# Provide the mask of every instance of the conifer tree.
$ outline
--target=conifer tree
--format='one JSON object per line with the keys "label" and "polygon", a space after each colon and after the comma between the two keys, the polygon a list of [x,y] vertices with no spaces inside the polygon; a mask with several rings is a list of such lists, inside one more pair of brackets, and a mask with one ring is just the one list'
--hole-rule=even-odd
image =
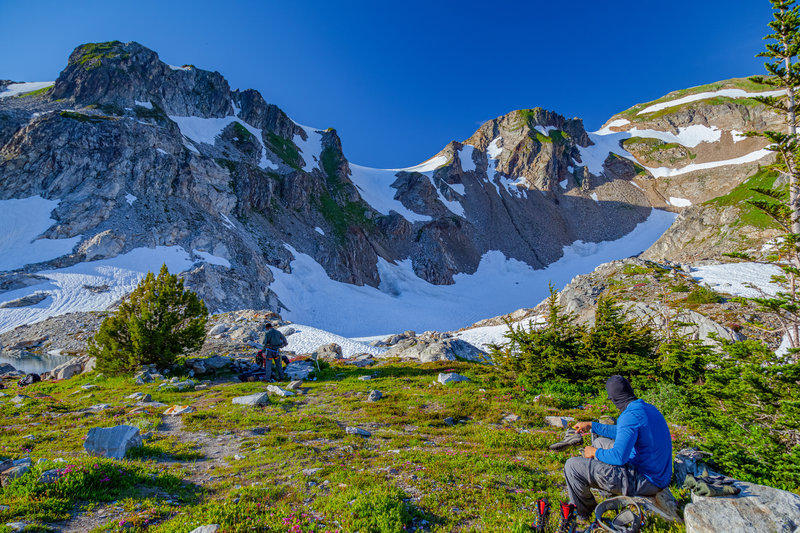
{"label": "conifer tree", "polygon": [[89,343],[89,353],[97,358],[97,370],[113,374],[129,372],[144,364],[167,365],[173,363],[177,356],[190,350],[199,348],[204,341],[207,312],[205,304],[195,293],[184,288],[182,279],[168,272],[167,266],[163,264],[158,277],[149,272],[133,292],[122,302],[116,312],[105,319],[97,333]]}

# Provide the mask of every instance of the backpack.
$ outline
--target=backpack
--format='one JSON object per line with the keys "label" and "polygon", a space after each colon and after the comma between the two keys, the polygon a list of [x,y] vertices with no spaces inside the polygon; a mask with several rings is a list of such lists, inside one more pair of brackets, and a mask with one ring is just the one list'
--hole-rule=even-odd
{"label": "backpack", "polygon": [[256,365],[260,367],[264,367],[266,361],[263,350],[259,350],[255,356],[254,360]]}
{"label": "backpack", "polygon": [[40,375],[34,373],[30,373],[21,378],[18,382],[18,387],[24,387],[32,384],[41,381]]}

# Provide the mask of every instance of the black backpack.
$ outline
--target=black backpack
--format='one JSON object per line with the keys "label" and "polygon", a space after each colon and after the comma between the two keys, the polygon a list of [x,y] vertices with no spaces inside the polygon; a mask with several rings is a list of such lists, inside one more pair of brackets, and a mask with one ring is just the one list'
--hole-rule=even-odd
{"label": "black backpack", "polygon": [[41,377],[37,374],[33,373],[29,373],[22,378],[18,381],[18,387],[24,387],[32,384],[41,381]]}

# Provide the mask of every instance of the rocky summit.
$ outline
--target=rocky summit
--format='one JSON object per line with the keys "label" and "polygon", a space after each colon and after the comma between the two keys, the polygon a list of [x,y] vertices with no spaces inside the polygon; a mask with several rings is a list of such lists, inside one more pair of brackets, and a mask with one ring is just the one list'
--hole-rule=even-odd
{"label": "rocky summit", "polygon": [[[714,200],[743,184],[771,156],[761,139],[743,137],[743,131],[773,128],[779,119],[748,96],[766,89],[738,79],[675,93],[648,104],[640,104],[611,118],[599,132],[587,133],[581,120],[539,108],[515,111],[485,123],[465,142],[452,142],[422,165],[398,170],[369,169],[351,163],[336,130],[300,126],[257,91],[232,89],[221,73],[163,63],[157,53],[137,43],[111,42],[77,46],[55,83],[25,93],[25,84],[0,81],[0,202],[14,224],[25,218],[25,232],[0,264],[0,291],[7,293],[0,311],[10,318],[0,326],[3,330],[31,320],[25,309],[51,308],[37,320],[59,312],[45,272],[85,272],[80,265],[109,265],[147,271],[165,262],[214,310],[250,309],[291,310],[291,289],[274,285],[277,273],[293,274],[293,260],[306,256],[335,281],[393,292],[380,267],[408,261],[415,276],[435,285],[452,284],[457,273],[473,274],[490,251],[540,270],[561,258],[571,243],[615,240],[628,234],[657,208],[683,213],[674,226],[646,253],[653,259],[715,256],[720,240],[729,249],[756,247],[774,235],[766,225],[745,242],[733,230],[741,204]],[[84,302],[70,310],[102,310],[130,291],[135,281],[116,274],[106,279],[79,284],[70,298]],[[699,224],[710,229],[701,243],[689,236]]]}

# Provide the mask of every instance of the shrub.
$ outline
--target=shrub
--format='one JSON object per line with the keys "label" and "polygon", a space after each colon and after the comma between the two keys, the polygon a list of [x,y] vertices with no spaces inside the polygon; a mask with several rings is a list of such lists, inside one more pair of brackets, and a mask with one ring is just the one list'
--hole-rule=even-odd
{"label": "shrub", "polygon": [[724,300],[722,297],[712,289],[706,285],[695,287],[686,298],[686,304],[697,304],[720,303]]}
{"label": "shrub", "polygon": [[89,353],[97,358],[98,370],[111,374],[130,372],[144,364],[168,365],[174,362],[177,356],[190,350],[199,348],[204,341],[207,310],[202,300],[194,292],[184,289],[182,280],[168,272],[164,264],[157,277],[149,272],[125,301],[121,303],[117,311],[105,319],[96,335],[89,341]]}

